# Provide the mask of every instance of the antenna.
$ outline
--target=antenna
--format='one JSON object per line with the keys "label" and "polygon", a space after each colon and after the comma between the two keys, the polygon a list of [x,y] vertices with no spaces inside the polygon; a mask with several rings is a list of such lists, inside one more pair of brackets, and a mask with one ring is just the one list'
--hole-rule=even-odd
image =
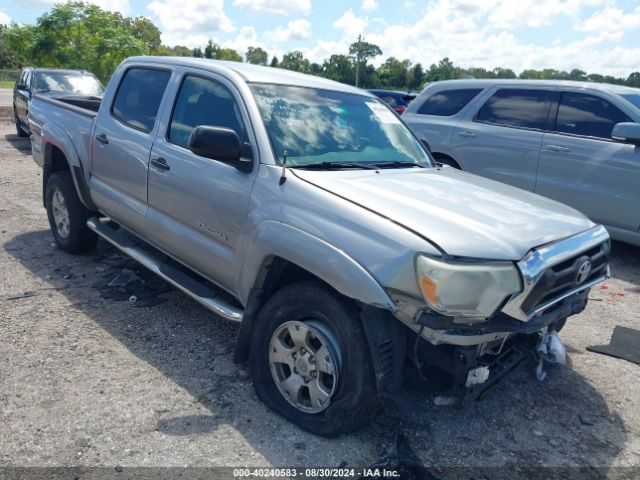
{"label": "antenna", "polygon": [[286,150],[284,150],[282,162],[282,171],[281,176],[279,181],[279,185],[282,185],[286,180],[286,166],[287,158],[288,154]]}

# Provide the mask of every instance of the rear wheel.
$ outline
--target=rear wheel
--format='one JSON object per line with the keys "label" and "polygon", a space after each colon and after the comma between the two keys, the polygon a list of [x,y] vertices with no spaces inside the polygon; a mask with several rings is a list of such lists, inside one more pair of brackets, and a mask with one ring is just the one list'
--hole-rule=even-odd
{"label": "rear wheel", "polygon": [[18,115],[14,115],[15,119],[16,132],[18,136],[24,138],[24,137],[28,137],[30,135],[25,131],[24,131],[17,116]]}
{"label": "rear wheel", "polygon": [[77,195],[71,174],[66,171],[54,173],[49,177],[45,191],[45,201],[49,223],[55,240],[62,250],[75,254],[83,253],[90,250],[96,245],[97,235],[87,227],[86,222],[89,217],[89,212],[80,201]]}
{"label": "rear wheel", "polygon": [[318,281],[306,281],[284,287],[269,299],[258,315],[251,341],[250,368],[255,388],[262,401],[274,410],[307,431],[324,436],[333,436],[355,430],[367,423],[377,404],[374,373],[367,340],[362,327],[358,310],[354,304]]}

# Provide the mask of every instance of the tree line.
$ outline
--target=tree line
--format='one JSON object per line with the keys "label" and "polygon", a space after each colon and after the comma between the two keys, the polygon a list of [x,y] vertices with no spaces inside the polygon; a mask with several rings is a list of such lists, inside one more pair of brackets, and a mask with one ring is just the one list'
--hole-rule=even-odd
{"label": "tree line", "polygon": [[365,88],[383,88],[413,91],[420,91],[426,82],[469,77],[486,78],[556,79],[601,82],[640,87],[640,72],[634,72],[626,78],[590,73],[577,69],[566,71],[551,69],[528,69],[516,74],[512,69],[499,67],[488,69],[478,67],[466,68],[455,66],[451,60],[445,58],[427,68],[410,60],[389,57],[376,68],[370,61],[384,54],[379,47],[360,38],[350,46],[348,54],[334,54],[321,63],[309,61],[301,51],[295,50],[285,54],[279,59],[258,46],[250,47],[242,53],[230,48],[225,48],[210,40],[206,46],[193,48],[178,45],[171,47],[162,44],[160,31],[152,21],[144,17],[128,18],[116,12],[106,11],[95,5],[81,2],[75,2],[56,5],[36,20],[36,24],[0,26],[0,69],[17,68],[28,65],[89,70],[106,82],[120,62],[131,55],[168,55],[236,61],[287,69],[320,76]]}

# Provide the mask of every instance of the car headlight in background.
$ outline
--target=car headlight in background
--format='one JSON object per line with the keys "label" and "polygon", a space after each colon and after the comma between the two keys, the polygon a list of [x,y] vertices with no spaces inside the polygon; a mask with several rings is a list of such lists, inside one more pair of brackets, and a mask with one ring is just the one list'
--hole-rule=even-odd
{"label": "car headlight in background", "polygon": [[420,289],[430,308],[439,313],[450,316],[465,317],[486,318],[492,315],[508,296],[520,292],[522,288],[520,276],[515,265],[510,262],[492,262],[482,263],[460,262],[450,262],[418,254],[416,261],[416,270]]}

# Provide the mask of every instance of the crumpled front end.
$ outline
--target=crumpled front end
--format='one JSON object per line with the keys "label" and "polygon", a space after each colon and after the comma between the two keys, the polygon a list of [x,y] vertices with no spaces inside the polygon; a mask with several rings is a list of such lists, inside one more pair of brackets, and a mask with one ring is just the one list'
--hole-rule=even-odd
{"label": "crumpled front end", "polygon": [[483,396],[511,372],[531,360],[538,361],[538,379],[544,378],[542,360],[553,361],[554,355],[549,349],[559,350],[557,334],[569,316],[580,313],[586,306],[590,288],[610,277],[609,265],[610,247],[609,237],[604,227],[598,226],[583,233],[533,249],[516,264],[521,276],[521,290],[506,298],[494,314],[486,318],[459,317],[443,314],[432,308],[420,308],[400,296],[396,298],[400,307],[397,317],[419,334],[413,350],[413,362],[423,375],[444,378],[450,386],[450,393],[463,404]]}

